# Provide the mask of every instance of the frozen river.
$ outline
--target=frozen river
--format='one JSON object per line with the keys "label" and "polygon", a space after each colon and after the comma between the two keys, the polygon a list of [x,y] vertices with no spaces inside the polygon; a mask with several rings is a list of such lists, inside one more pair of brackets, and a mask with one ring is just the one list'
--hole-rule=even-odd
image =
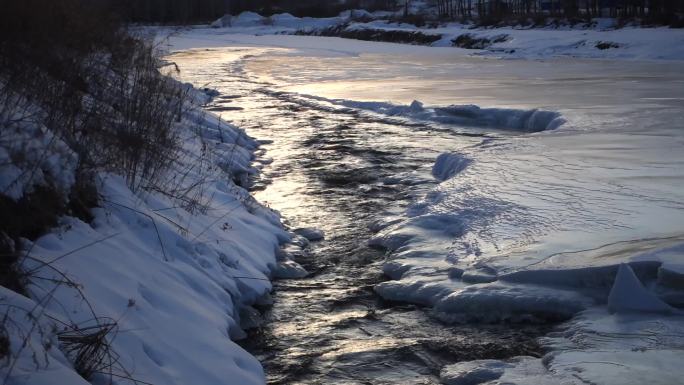
{"label": "frozen river", "polygon": [[[217,42],[210,36],[185,42],[190,47],[207,47],[178,53],[171,57],[181,68],[181,79],[219,90],[220,94],[208,108],[264,142],[259,160],[263,176],[255,183],[256,197],[281,212],[291,227],[322,228],[327,238],[304,250],[288,248],[311,274],[305,279],[276,281],[273,306],[264,311],[267,322],[245,346],[261,360],[272,383],[438,383],[442,367],[461,361],[543,355],[537,338],[549,331],[538,323],[566,320],[578,311],[604,302],[618,262],[683,243],[684,233],[684,78],[680,63],[552,59],[540,61],[469,57],[448,49],[351,42],[339,39],[234,35]],[[679,339],[655,347],[682,357]],[[581,380],[594,381],[611,369],[591,367]],[[512,298],[497,282],[520,283],[521,291]],[[547,272],[591,271],[582,276],[543,275]],[[682,254],[668,255],[662,260],[668,264],[681,263]],[[464,306],[458,292],[468,292],[475,306]],[[552,284],[541,296],[527,285]],[[668,292],[671,304],[681,305],[682,296]],[[655,280],[648,268],[638,275]],[[442,321],[472,321],[456,325]],[[518,326],[528,320],[537,326]]]}

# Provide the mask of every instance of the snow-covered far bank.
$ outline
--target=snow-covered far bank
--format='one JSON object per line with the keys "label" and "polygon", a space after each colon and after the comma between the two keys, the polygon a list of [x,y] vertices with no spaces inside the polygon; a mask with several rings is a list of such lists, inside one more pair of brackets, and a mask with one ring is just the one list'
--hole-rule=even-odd
{"label": "snow-covered far bank", "polygon": [[[208,96],[186,85],[193,101],[178,125],[182,149],[176,168],[170,171],[173,189],[190,189],[201,186],[192,206],[181,204],[166,191],[146,191],[134,194],[120,175],[98,173],[96,182],[101,206],[92,210],[93,219],[90,224],[73,217],[61,217],[58,227],[33,242],[24,239],[17,250],[22,256],[21,269],[28,274],[27,296],[2,288],[0,294],[3,317],[3,336],[8,338],[8,350],[0,375],[6,384],[89,384],[75,370],[92,369],[94,383],[207,384],[264,384],[265,378],[261,364],[232,340],[244,337],[243,325],[249,325],[254,303],[268,303],[272,276],[288,269],[304,270],[277,250],[294,236],[283,228],[278,213],[261,205],[245,190],[250,176],[258,172],[252,163],[259,144],[242,130],[201,111],[199,104],[207,102]],[[43,183],[43,178],[36,178],[22,189],[27,191]],[[63,168],[57,173],[65,177],[74,170]],[[46,177],[56,170],[45,168]],[[60,161],[58,154],[46,158]]]}
{"label": "snow-covered far bank", "polygon": [[246,12],[235,16],[227,15],[211,24],[213,35],[245,34],[250,35],[292,34],[335,36],[366,40],[428,45],[436,47],[453,47],[468,55],[523,59],[541,59],[559,57],[634,60],[684,60],[684,29],[627,27],[615,29],[609,19],[597,19],[591,27],[578,28],[566,27],[546,27],[538,28],[516,27],[480,28],[458,23],[442,23],[427,28],[381,19],[385,14],[373,14],[361,10],[352,12],[346,12],[337,17],[327,18],[298,18],[288,14],[277,14],[266,18],[252,12]]}

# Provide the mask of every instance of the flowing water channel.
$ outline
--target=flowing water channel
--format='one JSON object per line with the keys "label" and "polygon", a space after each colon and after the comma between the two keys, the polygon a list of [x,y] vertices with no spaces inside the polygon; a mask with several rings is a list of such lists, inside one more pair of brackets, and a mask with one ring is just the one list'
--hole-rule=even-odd
{"label": "flowing water channel", "polygon": [[[289,228],[310,227],[321,229],[326,237],[303,250],[291,245],[284,248],[311,273],[306,278],[274,281],[273,304],[261,309],[265,323],[251,331],[243,346],[262,361],[270,384],[437,384],[443,365],[468,360],[543,354],[536,340],[552,326],[470,325],[446,325],[434,319],[426,307],[383,301],[372,288],[385,279],[380,267],[389,255],[385,250],[369,247],[368,240],[381,228],[404,214],[407,208],[438,185],[431,172],[436,158],[445,151],[476,155],[474,173],[451,183],[451,188],[470,185],[467,196],[482,204],[496,196],[526,209],[508,212],[476,223],[482,253],[519,254],[535,256],[599,245],[607,242],[662,234],[684,223],[679,184],[682,180],[681,123],[683,79],[676,65],[641,63],[627,65],[610,62],[536,62],[487,60],[452,57],[439,50],[433,55],[367,55],[358,60],[357,56],[335,53],[318,60],[305,53],[293,55],[285,48],[233,45],[229,47],[186,51],[170,56],[181,68],[181,79],[220,91],[208,108],[263,142],[255,162],[262,172],[252,189],[256,198],[280,212]],[[539,107],[561,111],[570,122],[558,134],[538,137],[492,128],[453,127],[384,115],[340,104],[319,102],[296,92],[336,98],[410,103],[413,98],[439,105],[475,103],[488,106]],[[468,206],[466,202],[453,202],[453,207]]]}
{"label": "flowing water channel", "polygon": [[251,331],[243,346],[261,360],[271,384],[439,384],[439,370],[446,364],[467,360],[541,354],[536,338],[546,330],[542,327],[525,327],[469,325],[450,326],[433,319],[425,308],[413,305],[387,302],[374,293],[373,286],[385,279],[380,268],[387,255],[383,249],[368,247],[368,240],[381,225],[379,218],[401,214],[412,201],[423,195],[438,182],[430,174],[436,157],[445,150],[474,145],[493,138],[479,133],[457,134],[427,125],[377,117],[352,109],[323,108],[299,101],[289,93],[272,90],[269,84],[253,80],[242,71],[241,61],[215,60],[223,55],[233,59],[234,52],[206,51],[175,55],[174,60],[180,63],[194,59],[196,66],[182,65],[183,77],[199,86],[209,83],[221,93],[207,109],[225,117],[263,142],[258,160],[262,165],[261,175],[252,188],[257,199],[280,211],[290,228],[313,227],[323,230],[326,239],[311,243],[307,249],[287,248],[311,274],[305,278],[274,281],[273,305],[262,309],[265,323]]}

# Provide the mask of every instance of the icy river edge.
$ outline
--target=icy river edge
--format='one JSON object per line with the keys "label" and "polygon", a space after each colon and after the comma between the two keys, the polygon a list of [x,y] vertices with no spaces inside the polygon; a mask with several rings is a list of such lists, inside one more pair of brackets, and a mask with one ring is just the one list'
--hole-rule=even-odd
{"label": "icy river edge", "polygon": [[[680,237],[671,233],[664,236],[624,242],[619,240],[605,247],[576,254],[564,261],[568,266],[549,266],[554,257],[541,262],[527,262],[523,265],[540,265],[539,274],[532,272],[505,272],[506,276],[493,283],[485,283],[496,279],[496,257],[482,268],[471,270],[453,267],[453,261],[442,268],[440,259],[429,259],[431,250],[421,255],[415,254],[416,247],[399,250],[400,257],[385,265],[385,273],[398,280],[381,285],[375,289],[388,298],[406,300],[433,305],[441,298],[442,319],[453,321],[448,313],[478,319],[489,316],[510,318],[518,313],[523,319],[537,316],[563,319],[585,308],[559,331],[541,340],[550,350],[544,360],[515,360],[504,363],[484,361],[444,369],[443,380],[453,377],[454,384],[469,373],[485,373],[483,377],[494,376],[488,380],[514,381],[545,383],[562,379],[570,383],[588,380],[607,384],[627,376],[639,384],[645,378],[671,384],[679,376],[676,364],[681,358],[681,317],[676,315],[655,315],[649,311],[676,313],[649,293],[644,293],[638,280],[624,267],[624,281],[618,286],[634,297],[643,294],[637,305],[643,309],[628,309],[636,305],[620,303],[620,295],[615,294],[611,310],[647,310],[646,315],[630,312],[625,315],[610,314],[604,305],[620,263],[631,260],[638,275],[672,303],[678,304],[680,295],[671,290],[681,279],[677,272],[677,263],[681,261]],[[402,240],[402,228],[416,226],[410,220],[384,232],[376,242],[388,244],[397,234]],[[342,98],[314,98],[329,108],[364,108],[358,103],[351,105]],[[228,44],[248,51],[253,39],[232,37]],[[285,53],[295,59],[282,60],[284,68],[291,70],[302,63],[298,58],[306,55]],[[471,287],[454,296],[454,278],[460,278]],[[588,260],[604,254],[611,257],[595,268]],[[222,53],[208,51],[206,55],[210,62],[221,60]],[[675,222],[665,223],[669,229],[681,226],[681,217],[675,215]],[[273,62],[267,56],[263,61],[255,60],[254,66],[263,66]],[[304,61],[316,69],[331,63],[313,63]],[[669,110],[680,111],[680,103],[675,102],[674,106],[666,106]],[[664,366],[670,368],[655,375],[654,368]],[[223,45],[211,36],[209,46]],[[257,55],[269,50],[259,43]],[[426,227],[419,224],[421,231],[412,233],[424,236]],[[520,266],[505,266],[503,270],[518,270]],[[673,268],[659,268],[664,260]],[[280,94],[287,98],[299,98],[292,94]],[[309,91],[304,81],[298,88]],[[267,77],[281,75],[272,70]],[[419,273],[429,265],[427,274]],[[336,97],[336,89],[327,92]],[[425,215],[418,214],[419,220],[425,220]],[[281,60],[282,56],[276,54],[273,59]],[[371,113],[379,112],[374,104]],[[282,46],[283,40],[272,43]],[[671,200],[681,203],[681,197]],[[440,274],[449,276],[446,282]],[[328,88],[333,81],[322,85]],[[567,129],[572,133],[577,126]],[[674,119],[675,128],[680,120]]]}
{"label": "icy river edge", "polygon": [[[669,302],[677,304],[681,295],[664,281],[678,282],[676,265],[681,259],[680,237],[675,233],[656,229],[651,232],[665,236],[630,238],[625,242],[625,234],[615,235],[615,242],[598,243],[601,247],[581,253],[537,253],[554,257],[542,260],[520,261],[518,266],[502,266],[508,276],[492,283],[492,271],[496,276],[500,255],[468,272],[467,267],[473,265],[471,260],[465,269],[454,266],[453,260],[446,265],[442,264],[443,257],[430,259],[431,245],[420,254],[414,251],[426,246],[419,241],[399,252],[399,257],[385,265],[385,273],[398,280],[381,285],[377,289],[388,298],[405,300],[410,297],[415,302],[431,305],[441,298],[441,307],[448,313],[441,318],[451,321],[449,313],[472,316],[480,320],[484,316],[505,317],[509,318],[521,309],[522,318],[535,317],[528,310],[535,307],[540,316],[563,319],[585,308],[562,328],[541,340],[549,352],[543,360],[533,359],[521,359],[504,362],[481,361],[444,368],[442,380],[457,382],[484,372],[483,379],[524,383],[545,383],[563,381],[570,383],[588,381],[599,383],[624,383],[625,378],[635,379],[633,383],[641,383],[645,378],[663,384],[676,382],[681,370],[676,363],[682,358],[681,343],[681,317],[676,315],[662,316],[663,309],[666,313],[673,311],[645,292],[641,302],[653,308],[644,313],[611,314],[604,305],[620,262],[641,260],[645,263],[633,263],[637,273],[649,286],[668,298]],[[307,54],[293,54],[291,50],[284,55],[280,52],[271,57],[264,55],[246,66],[246,70],[261,70],[262,78],[251,78],[260,87],[272,80],[269,76],[279,76],[275,70],[268,71],[269,66],[290,71],[305,63],[313,74],[300,75],[296,71],[284,76],[288,80],[300,76],[298,86],[286,88],[277,95],[291,102],[302,96],[290,93],[298,88],[309,95],[313,82],[307,83],[307,76],[313,77],[325,68],[331,68],[330,62],[336,59],[325,58],[319,62],[310,59],[302,60]],[[336,85],[334,74],[333,79],[322,84],[323,93],[329,95],[327,98],[315,97],[314,102],[324,105],[327,110],[338,108],[364,108],[360,104],[350,105],[351,98],[339,98],[341,85]],[[582,114],[582,110],[572,109],[572,100],[565,114],[576,123],[566,129],[566,134],[560,134],[560,140],[564,140],[585,125],[605,126],[611,128],[607,118],[596,119],[597,114]],[[425,226],[417,225],[421,231],[416,232],[414,223],[399,220],[399,226],[390,218],[388,223],[390,230],[383,232],[376,242],[382,243],[394,239],[397,233],[402,240],[402,231],[425,237]],[[663,105],[653,110],[665,110],[677,116],[677,111],[681,111],[681,93],[675,88],[670,96],[666,89]],[[258,51],[247,55],[261,54],[269,49],[260,44],[255,48],[249,48],[254,39],[231,37],[229,45],[248,51],[252,49]],[[643,291],[638,280],[634,280],[629,270],[621,276],[626,277],[620,286],[632,297]],[[681,228],[681,215],[665,216],[660,228]],[[208,50],[204,58],[211,62],[226,60],[221,50]],[[521,269],[520,264],[540,267],[539,274],[512,271]],[[682,199],[670,188],[668,200],[679,207]],[[614,312],[622,305],[628,309],[634,304],[622,304],[617,294],[610,309]],[[408,103],[411,99],[402,99],[402,95],[388,89],[391,99]],[[603,141],[608,144],[617,137],[615,131],[607,130]],[[471,287],[465,290],[453,286],[459,277]],[[649,106],[640,107],[631,113],[631,117],[645,114]],[[369,63],[362,63],[344,70],[356,73]],[[600,266],[587,261],[606,254],[608,260],[603,259]],[[361,88],[362,99],[379,100],[368,96],[368,88]],[[574,251],[581,248],[554,245],[559,250]],[[441,202],[417,202],[422,209]],[[659,269],[662,260],[675,267],[668,269]],[[276,39],[274,45],[292,44],[291,40],[281,41]],[[445,226],[439,215],[436,220],[438,226]],[[663,128],[652,122],[655,133]],[[413,216],[425,221],[424,212]],[[677,127],[681,120],[675,117],[672,121]],[[667,184],[660,184],[661,192],[667,190]],[[371,113],[384,113],[373,106]],[[681,157],[673,156],[674,163],[681,162]],[[576,115],[585,120],[577,125]],[[428,199],[436,197],[432,194],[423,195]],[[211,46],[219,44],[212,37]],[[215,67],[205,72],[215,74]],[[300,99],[293,108],[293,114],[298,112],[296,106]],[[656,367],[669,369],[656,372]],[[373,77],[375,67],[367,77]],[[239,54],[229,62],[241,58]],[[310,108],[311,98],[305,102]],[[670,180],[671,185],[676,186],[677,182]],[[633,142],[629,145],[633,147],[639,147]],[[429,176],[429,169],[422,174]],[[276,51],[288,51],[277,47]],[[371,62],[378,65],[380,59]],[[448,296],[456,291],[460,294]],[[681,85],[681,78],[675,78]],[[657,313],[647,313],[653,309]],[[506,85],[503,89],[513,88]],[[613,241],[612,236],[606,238]]]}

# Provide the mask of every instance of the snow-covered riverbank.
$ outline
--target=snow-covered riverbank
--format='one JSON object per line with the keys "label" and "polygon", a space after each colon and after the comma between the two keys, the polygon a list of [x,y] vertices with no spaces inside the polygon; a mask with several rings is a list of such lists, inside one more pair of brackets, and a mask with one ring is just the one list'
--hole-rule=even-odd
{"label": "snow-covered riverbank", "polygon": [[[413,313],[414,330],[444,324],[564,322],[540,342],[549,352],[543,357],[455,362],[444,356],[427,366],[441,368],[441,381],[450,384],[501,382],[519,383],[674,384],[682,377],[684,318],[679,310],[684,304],[684,215],[682,139],[682,33],[667,29],[577,30],[467,30],[456,24],[429,30],[441,35],[434,47],[367,42],[330,37],[275,35],[335,25],[341,20],[300,20],[282,14],[267,21],[248,13],[219,28],[195,28],[179,32],[169,40],[184,77],[187,64],[196,86],[225,89],[213,109],[227,119],[248,119],[260,134],[284,134],[293,147],[308,133],[310,146],[343,154],[338,164],[312,164],[324,186],[352,183],[361,193],[391,202],[395,190],[403,203],[377,205],[381,213],[365,207],[364,217],[373,214],[369,246],[391,250],[381,269],[391,280],[373,287],[384,299],[428,305],[433,319],[425,322]],[[204,207],[182,208],[162,192],[132,193],[120,176],[104,173],[97,176],[101,207],[94,210],[92,224],[66,216],[50,234],[22,244],[22,267],[31,274],[30,298],[2,288],[6,333],[15,355],[1,373],[8,384],[86,383],[57,346],[75,334],[109,330],[115,371],[96,374],[94,381],[107,382],[112,374],[155,384],[221,383],[260,384],[266,380],[260,363],[232,341],[245,336],[240,321],[255,322],[253,304],[268,304],[272,277],[305,274],[281,247],[293,237],[281,224],[279,214],[256,201],[245,188],[261,167],[274,167],[275,188],[255,195],[312,227],[324,222],[327,238],[336,239],[334,218],[322,218],[327,201],[315,201],[318,193],[270,163],[248,132],[197,109],[209,97],[196,90],[190,92],[197,106],[180,121],[184,157],[174,185],[179,188],[201,184]],[[354,308],[321,321],[316,330],[361,319],[378,321],[369,329],[352,327],[323,358],[336,362],[351,355],[377,358],[403,344],[431,340],[425,335],[390,334],[373,350],[384,330],[376,324],[402,324],[392,312],[368,312]],[[33,171],[44,180],[73,184],[73,155],[62,145]],[[479,51],[450,47],[452,40],[466,32],[495,40],[501,32],[510,36]],[[425,354],[418,349],[419,364],[387,375],[392,383],[402,376],[423,382]],[[376,21],[346,25],[350,29],[417,29]],[[293,122],[284,125],[263,100],[277,100]],[[284,159],[292,154],[274,135],[266,145]],[[34,145],[39,151],[54,138],[43,126]],[[286,338],[305,338],[309,328],[284,330]],[[33,186],[1,186],[18,198]],[[323,126],[335,140],[314,139]],[[394,161],[402,161],[402,172],[390,176]],[[25,173],[3,165],[2,176]],[[355,288],[331,286],[334,291],[355,294]],[[601,50],[596,44],[608,41],[618,45]],[[381,176],[372,174],[378,163],[386,167]],[[318,283],[328,286],[336,277],[324,277]],[[576,58],[626,59],[630,60],[581,60]],[[311,116],[296,118],[304,108]],[[502,60],[497,57],[544,60]],[[337,207],[338,214],[353,208]]]}
{"label": "snow-covered riverbank", "polygon": [[[278,248],[292,237],[280,223],[279,215],[255,201],[245,188],[248,179],[258,172],[252,163],[259,144],[242,130],[201,111],[200,105],[209,99],[204,93],[189,88],[194,105],[178,124],[183,147],[173,187],[181,189],[202,185],[194,210],[165,195],[164,191],[133,194],[121,176],[102,173],[96,178],[101,207],[94,209],[91,224],[72,217],[61,217],[59,226],[33,242],[25,240],[21,246],[22,268],[29,273],[28,298],[1,287],[4,332],[11,346],[10,358],[0,371],[5,384],[89,384],[73,368],[74,357],[97,340],[94,333],[89,343],[85,337],[90,333],[102,332],[109,349],[82,354],[85,359],[95,360],[93,383],[208,384],[264,384],[265,378],[260,363],[231,340],[244,337],[240,316],[255,302],[268,301]],[[63,153],[55,152],[39,166],[45,181],[55,177],[68,179],[70,170],[58,164]],[[34,179],[31,183],[13,188],[17,197],[40,186],[40,179]],[[75,348],[69,361],[62,352],[69,348]],[[73,338],[66,341],[67,325]],[[2,175],[11,175],[10,170],[2,169]],[[43,134],[49,137],[50,132],[42,126]]]}
{"label": "snow-covered riverbank", "polygon": [[[681,274],[684,215],[682,187],[682,80],[679,62],[663,63],[550,59],[542,61],[511,61],[467,57],[458,49],[361,42],[334,38],[294,36],[251,36],[226,30],[194,29],[171,39],[176,48],[208,48],[197,52],[199,63],[203,54],[213,62],[224,60],[287,102],[330,111],[355,111],[380,119],[400,119],[434,135],[434,150],[443,152],[434,165],[382,181],[379,185],[420,182],[433,176],[441,183],[418,195],[406,212],[393,212],[374,226],[379,232],[372,244],[394,250],[383,270],[394,280],[378,285],[375,290],[388,299],[426,304],[434,308],[434,315],[447,322],[537,322],[569,320],[542,342],[550,351],[543,359],[523,358],[505,362],[485,361],[445,367],[442,381],[454,384],[500,380],[526,384],[551,382],[616,384],[649,382],[671,384],[681,377],[683,316],[676,307],[682,305]],[[557,111],[567,123],[542,133],[520,135],[476,112],[488,107],[506,111]],[[449,148],[439,132],[481,134]],[[461,119],[434,122],[435,111],[457,111]],[[440,109],[450,105],[476,104],[483,109],[475,107]]]}

